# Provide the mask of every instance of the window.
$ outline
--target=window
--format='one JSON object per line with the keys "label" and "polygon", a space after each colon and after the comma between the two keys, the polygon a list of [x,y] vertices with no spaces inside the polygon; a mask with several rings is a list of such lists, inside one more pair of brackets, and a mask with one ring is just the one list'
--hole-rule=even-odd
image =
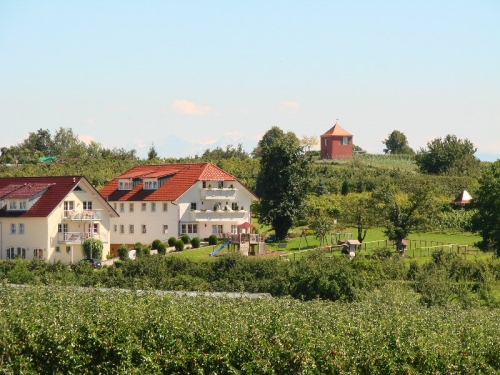
{"label": "window", "polygon": [[117,209],[117,204],[115,201],[113,205],[115,212]]}
{"label": "window", "polygon": [[17,201],[10,201],[9,205],[9,209],[12,210],[16,210],[17,208]]}
{"label": "window", "polygon": [[134,203],[129,203],[129,212],[134,212]]}
{"label": "window", "polygon": [[20,210],[25,210],[27,209],[27,205],[26,201],[21,201],[20,200],[19,205]]}
{"label": "window", "polygon": [[163,204],[163,211],[166,212],[168,211],[168,204],[169,203],[165,202]]}
{"label": "window", "polygon": [[24,259],[26,258],[26,249],[24,248],[18,247],[17,250],[17,256]]}
{"label": "window", "polygon": [[116,232],[117,232],[117,226],[118,225],[114,224],[113,231]]}
{"label": "window", "polygon": [[119,184],[119,190],[132,190],[132,182],[130,181],[120,181]]}
{"label": "window", "polygon": [[120,234],[124,234],[124,225],[120,225]]}
{"label": "window", "polygon": [[92,210],[92,201],[84,201],[83,204],[83,209],[86,210]]}
{"label": "window", "polygon": [[66,246],[66,251],[69,255],[71,253],[72,249],[72,247],[70,246]]}
{"label": "window", "polygon": [[143,224],[142,227],[142,231],[141,229],[142,234],[146,234],[147,233],[146,229],[146,225]]}
{"label": "window", "polygon": [[231,204],[231,208],[234,212],[235,211],[239,210],[239,207],[237,203],[236,202],[232,202]]}
{"label": "window", "polygon": [[196,202],[192,202],[190,207],[192,211],[193,210],[196,210],[197,208],[197,204]]}
{"label": "window", "polygon": [[157,181],[145,181],[144,185],[144,189],[149,190],[156,190],[157,188]]}
{"label": "window", "polygon": [[168,234],[168,225],[163,225],[163,232],[164,234]]}
{"label": "window", "polygon": [[151,202],[151,212],[156,212],[156,202]]}
{"label": "window", "polygon": [[24,223],[20,223],[19,226],[19,234],[25,234],[25,225]]}
{"label": "window", "polygon": [[206,181],[203,181],[202,183],[202,187],[205,188],[206,188]]}
{"label": "window", "polygon": [[34,249],[33,254],[33,259],[38,260],[43,260],[43,250],[41,249]]}
{"label": "window", "polygon": [[344,145],[349,145],[350,143],[350,138],[348,137],[342,137],[341,144]]}
{"label": "window", "polygon": [[13,247],[9,247],[8,249],[7,247],[6,255],[7,259],[14,259],[15,257],[15,248]]}
{"label": "window", "polygon": [[198,224],[182,224],[181,227],[181,234],[194,234],[198,233]]}
{"label": "window", "polygon": [[328,139],[325,138],[324,141],[324,146],[328,146]]}
{"label": "window", "polygon": [[68,231],[68,224],[58,224],[58,232],[61,233],[67,233]]}
{"label": "window", "polygon": [[132,234],[134,233],[134,225],[129,225],[129,233]]}
{"label": "window", "polygon": [[147,206],[145,202],[143,202],[141,206],[141,211],[146,211],[146,208]]}
{"label": "window", "polygon": [[98,234],[99,224],[97,223],[93,223],[91,226],[89,223],[88,231],[89,233]]}
{"label": "window", "polygon": [[212,225],[212,234],[222,234],[223,232],[223,225]]}
{"label": "window", "polygon": [[125,204],[124,203],[120,203],[120,212],[124,212],[125,210]]}
{"label": "window", "polygon": [[64,201],[64,210],[67,211],[73,211],[74,209],[74,201]]}
{"label": "window", "polygon": [[231,234],[237,234],[237,225],[231,225]]}
{"label": "window", "polygon": [[10,233],[12,234],[16,234],[16,224],[12,223],[11,225],[11,229]]}
{"label": "window", "polygon": [[60,253],[61,252],[60,247],[61,246],[56,246],[55,248],[55,252]]}
{"label": "window", "polygon": [[218,181],[218,188],[221,189],[225,186],[223,186],[223,181]]}

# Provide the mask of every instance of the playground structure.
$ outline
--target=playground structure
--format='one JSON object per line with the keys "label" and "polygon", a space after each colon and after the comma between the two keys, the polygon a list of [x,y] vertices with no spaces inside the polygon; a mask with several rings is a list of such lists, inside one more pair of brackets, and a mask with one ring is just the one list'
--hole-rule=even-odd
{"label": "playground structure", "polygon": [[230,252],[233,251],[237,251],[244,256],[255,255],[263,255],[266,251],[266,245],[263,236],[257,233],[251,233],[255,231],[255,226],[247,222],[237,226],[237,234],[228,234],[226,242],[217,248],[208,255],[213,256],[215,255],[225,248],[228,248]]}

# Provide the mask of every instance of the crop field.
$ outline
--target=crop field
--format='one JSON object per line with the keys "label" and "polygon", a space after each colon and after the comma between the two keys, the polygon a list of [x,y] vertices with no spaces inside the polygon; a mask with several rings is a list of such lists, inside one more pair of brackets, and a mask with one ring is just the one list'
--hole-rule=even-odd
{"label": "crop field", "polygon": [[157,294],[48,287],[14,287],[2,286],[0,292],[0,372],[7,374],[131,373],[146,374],[384,374],[392,373],[405,374],[439,373],[446,374],[498,373],[500,369],[500,310],[483,308],[469,309],[450,307],[427,308],[418,303],[415,293],[403,287],[395,286],[376,291],[361,301],[353,303],[327,302],[316,300],[305,302],[288,298],[272,299],[255,299],[214,297],[162,297]]}

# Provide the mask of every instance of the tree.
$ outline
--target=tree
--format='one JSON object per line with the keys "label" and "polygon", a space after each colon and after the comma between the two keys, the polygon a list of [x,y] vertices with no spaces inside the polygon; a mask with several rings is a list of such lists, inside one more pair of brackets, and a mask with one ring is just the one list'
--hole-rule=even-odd
{"label": "tree", "polygon": [[87,258],[93,258],[102,259],[103,245],[102,241],[98,239],[88,238],[83,242],[83,249],[84,253]]}
{"label": "tree", "polygon": [[315,232],[316,236],[320,241],[320,246],[323,246],[327,241],[327,236],[333,231],[335,220],[340,215],[340,197],[337,195],[327,195],[317,196],[311,195],[307,198],[306,203],[307,211],[311,229]]}
{"label": "tree", "polygon": [[260,222],[272,226],[275,231],[277,240],[284,240],[295,219],[305,211],[303,202],[307,194],[309,185],[309,177],[308,164],[302,148],[296,135],[292,132],[284,133],[279,127],[272,127],[263,137],[258,146],[260,158],[260,170],[257,178],[256,191],[261,199],[259,216]]}
{"label": "tree", "polygon": [[300,142],[301,146],[305,148],[308,152],[310,151],[312,147],[317,146],[319,143],[319,138],[316,136],[305,136],[304,134],[300,140]]}
{"label": "tree", "polygon": [[154,144],[152,144],[149,150],[147,155],[148,157],[148,161],[150,161],[154,160],[158,158],[158,154],[154,146]]}
{"label": "tree", "polygon": [[383,224],[386,228],[385,233],[391,241],[395,241],[398,251],[403,250],[402,240],[408,237],[410,233],[424,231],[431,228],[432,222],[432,218],[438,210],[439,206],[435,203],[429,187],[424,185],[418,187],[415,191],[408,194],[402,194],[392,185],[382,184],[373,194],[374,202],[376,202],[375,208],[380,214]]}
{"label": "tree", "polygon": [[474,156],[477,149],[474,146],[468,139],[462,140],[453,135],[448,135],[443,139],[437,138],[427,143],[427,150],[421,148],[414,159],[421,172],[429,174],[466,175],[474,175],[480,172],[480,162],[478,158]]}
{"label": "tree", "polygon": [[342,209],[341,218],[344,223],[357,228],[357,238],[359,242],[363,242],[369,228],[376,224],[377,218],[376,210],[374,208],[374,203],[369,193],[353,193],[344,196],[342,200]]}
{"label": "tree", "polygon": [[407,139],[404,133],[397,130],[395,130],[387,136],[389,137],[381,142],[385,144],[386,148],[383,150],[385,154],[414,154],[414,150],[409,147]]}
{"label": "tree", "polygon": [[472,219],[472,230],[480,234],[482,240],[475,245],[484,251],[492,249],[496,251],[497,256],[500,256],[500,166],[500,159],[485,168],[479,180],[480,186],[474,197],[473,204],[477,210]]}

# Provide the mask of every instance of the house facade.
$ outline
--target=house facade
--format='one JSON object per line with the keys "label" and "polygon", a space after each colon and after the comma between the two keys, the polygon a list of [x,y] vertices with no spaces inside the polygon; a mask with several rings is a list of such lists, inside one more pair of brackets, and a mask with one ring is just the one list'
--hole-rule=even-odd
{"label": "house facade", "polygon": [[212,234],[222,237],[227,237],[232,233],[237,233],[237,226],[245,222],[251,222],[251,204],[258,198],[235,177],[210,163],[190,164],[141,165],[135,167],[114,179],[100,191],[120,216],[112,219],[112,238],[111,249],[113,253],[122,245],[132,246],[136,243],[150,244],[156,239],[166,242],[170,237],[176,237],[186,234],[192,237],[206,238]]}
{"label": "house facade", "polygon": [[353,140],[353,135],[344,130],[340,125],[336,123],[333,127],[322,135],[321,136],[321,159],[337,159],[348,158],[352,157],[354,153]]}
{"label": "house facade", "polygon": [[73,263],[85,257],[82,245],[84,240],[88,238],[100,239],[103,243],[103,260],[110,251],[110,238],[111,218],[118,215],[93,186],[82,176],[62,176],[60,177],[32,177],[0,178],[0,259],[11,259],[17,257],[67,263]]}

